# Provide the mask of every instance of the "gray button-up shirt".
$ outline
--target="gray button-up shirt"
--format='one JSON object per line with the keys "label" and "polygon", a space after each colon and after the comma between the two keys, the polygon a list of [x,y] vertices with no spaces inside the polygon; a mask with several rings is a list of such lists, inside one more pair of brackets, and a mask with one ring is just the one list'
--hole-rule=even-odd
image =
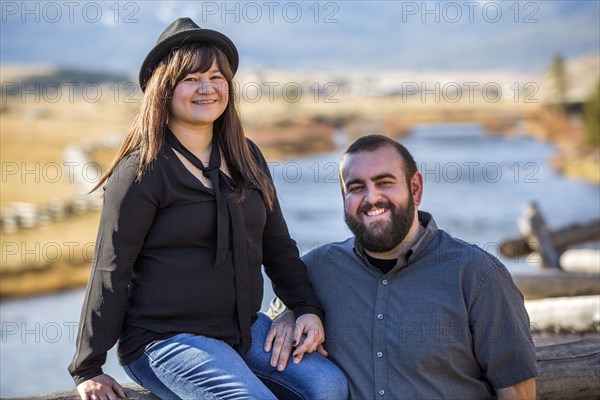
{"label": "gray button-up shirt", "polygon": [[325,310],[325,346],[331,357],[348,375],[352,399],[407,399],[426,398],[473,399],[492,398],[495,394],[494,388],[508,387],[537,375],[535,349],[531,339],[529,323],[522,296],[514,284],[508,271],[499,261],[478,247],[459,240],[438,229],[430,214],[419,211],[419,220],[424,228],[420,237],[398,260],[396,266],[385,275],[370,264],[353,238],[320,247],[303,257],[318,298]]}

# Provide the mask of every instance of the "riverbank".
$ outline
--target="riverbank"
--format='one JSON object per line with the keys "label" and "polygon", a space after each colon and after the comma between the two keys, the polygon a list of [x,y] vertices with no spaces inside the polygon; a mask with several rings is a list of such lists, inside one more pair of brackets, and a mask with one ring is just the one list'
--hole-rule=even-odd
{"label": "riverbank", "polygon": [[585,129],[581,116],[569,116],[559,113],[552,109],[541,107],[524,114],[523,119],[523,125],[526,133],[539,140],[550,142],[556,146],[556,152],[549,161],[554,170],[571,178],[583,180],[600,186],[600,145],[590,143],[586,136]]}

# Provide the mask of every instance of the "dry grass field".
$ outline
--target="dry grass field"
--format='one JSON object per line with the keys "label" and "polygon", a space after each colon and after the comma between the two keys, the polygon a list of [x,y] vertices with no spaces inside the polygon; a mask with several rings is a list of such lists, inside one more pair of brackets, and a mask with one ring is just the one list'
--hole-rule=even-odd
{"label": "dry grass field", "polygon": [[[91,103],[83,101],[71,102],[66,99],[53,103],[41,100],[37,103],[33,97],[27,101],[12,99],[2,103],[0,138],[0,153],[2,169],[0,200],[1,211],[16,201],[41,205],[58,198],[66,202],[75,197],[74,168],[62,158],[65,146],[99,142],[109,133],[121,132],[126,128],[135,109],[128,105],[116,106],[108,100]],[[12,233],[2,232],[1,244],[2,256],[0,267],[0,297],[6,297],[31,294],[81,286],[87,281],[94,242],[100,213],[93,211],[85,214],[54,222],[30,229],[22,229]],[[104,151],[94,156],[102,165],[113,156]],[[88,171],[92,177],[97,173],[97,168],[92,168]]]}
{"label": "dry grass field", "polygon": [[83,101],[70,103],[65,101],[55,103],[41,102],[22,102],[16,99],[3,104],[1,120],[0,139],[1,143],[0,156],[2,160],[2,188],[0,203],[3,207],[7,202],[22,201],[37,203],[45,201],[50,197],[72,198],[70,167],[63,162],[63,150],[70,144],[91,143],[102,140],[107,134],[121,132],[126,128],[133,113],[132,107],[123,106],[117,107],[109,102],[89,103]]}

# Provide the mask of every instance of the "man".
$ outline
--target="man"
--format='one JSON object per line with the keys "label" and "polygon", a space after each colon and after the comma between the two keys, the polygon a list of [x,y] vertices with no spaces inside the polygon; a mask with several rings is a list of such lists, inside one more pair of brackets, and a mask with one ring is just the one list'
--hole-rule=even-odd
{"label": "man", "polygon": [[[313,349],[330,356],[347,374],[352,399],[410,399],[421,398],[480,399],[484,398],[515,399],[535,399],[536,352],[531,339],[528,319],[521,294],[513,283],[509,272],[499,261],[478,247],[454,238],[438,228],[431,214],[417,210],[423,195],[423,180],[410,153],[400,144],[384,136],[372,135],[360,138],[349,147],[341,161],[340,174],[346,223],[355,236],[345,241],[322,246],[303,257],[316,293],[325,310],[326,353],[323,348]],[[288,314],[284,313],[274,325],[265,345],[265,350],[272,350],[272,365],[285,368],[291,348]],[[297,350],[293,355],[295,364],[301,360],[302,354]]]}

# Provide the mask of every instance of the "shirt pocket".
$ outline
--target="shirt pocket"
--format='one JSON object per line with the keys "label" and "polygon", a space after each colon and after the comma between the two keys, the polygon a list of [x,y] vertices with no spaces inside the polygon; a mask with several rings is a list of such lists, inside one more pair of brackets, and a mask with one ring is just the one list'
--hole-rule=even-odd
{"label": "shirt pocket", "polygon": [[395,345],[399,351],[399,355],[400,363],[405,367],[422,371],[430,371],[433,369],[441,369],[448,368],[450,364],[449,359],[449,350],[451,341],[454,340],[450,333],[449,328],[452,325],[448,314],[422,312],[424,313],[405,314],[398,326],[398,332],[394,337]]}

